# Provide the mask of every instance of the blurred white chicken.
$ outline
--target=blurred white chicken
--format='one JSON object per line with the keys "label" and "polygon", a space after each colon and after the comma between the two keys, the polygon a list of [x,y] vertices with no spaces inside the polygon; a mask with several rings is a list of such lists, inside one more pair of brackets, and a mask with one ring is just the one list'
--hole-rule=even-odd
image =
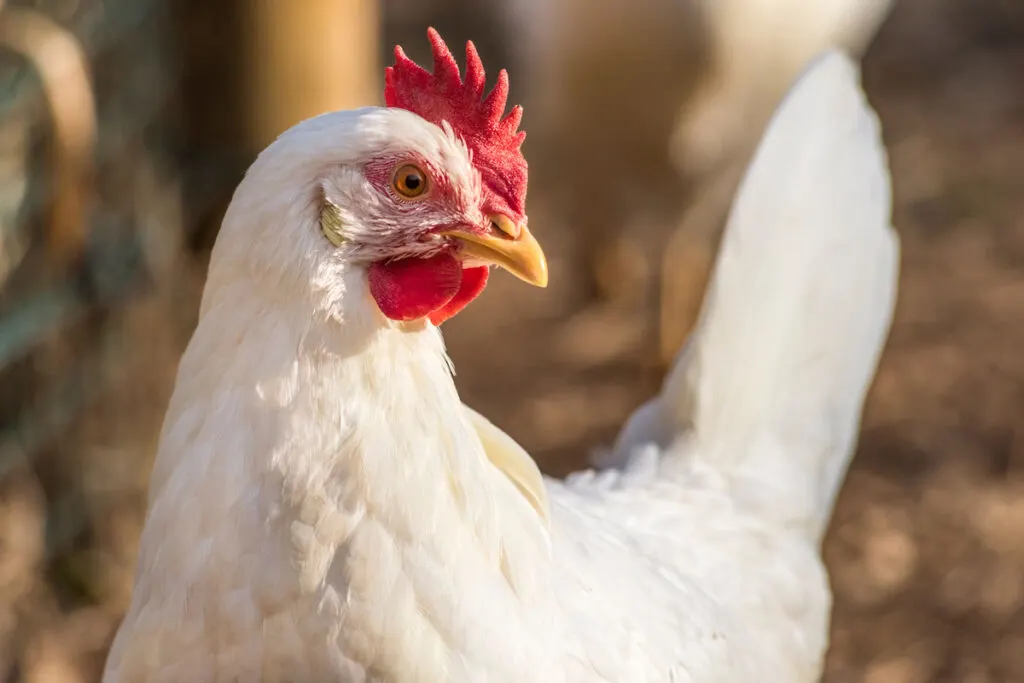
{"label": "blurred white chicken", "polygon": [[437,323],[457,312],[482,290],[491,264],[541,286],[548,280],[543,253],[525,225],[526,165],[519,151],[518,109],[503,120],[507,78],[482,102],[484,70],[470,45],[464,86],[444,43],[433,31],[434,76],[418,68],[398,50],[386,84],[387,107],[332,113],[298,124],[260,154],[235,194],[213,252],[198,327],[183,358],[155,463],[132,603],[111,650],[104,677],[107,683],[217,681],[759,682],[808,683],[818,678],[827,642],[830,594],[818,547],[856,441],[861,407],[891,320],[898,268],[885,157],[875,117],[861,96],[855,64],[835,51],[816,61],[778,111],[739,193],[700,324],[659,395],[632,417],[616,447],[617,470],[577,475],[562,483],[545,478],[513,440],[460,402]]}
{"label": "blurred white chicken", "polygon": [[676,237],[662,255],[662,356],[671,360],[694,321],[722,228],[737,185],[770,116],[791,84],[812,59],[830,47],[861,57],[889,11],[891,0],[497,0],[516,38],[509,43],[524,68],[535,166],[560,185],[559,222],[578,233],[592,297],[633,303],[655,267],[633,234],[646,223],[676,227]]}

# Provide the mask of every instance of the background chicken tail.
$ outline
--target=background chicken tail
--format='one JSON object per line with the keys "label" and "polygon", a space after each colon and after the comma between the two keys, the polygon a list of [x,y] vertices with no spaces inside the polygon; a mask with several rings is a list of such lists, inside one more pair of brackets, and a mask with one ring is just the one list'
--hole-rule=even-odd
{"label": "background chicken tail", "polygon": [[887,162],[877,119],[860,90],[858,66],[844,54],[832,50],[817,58],[799,79],[776,112],[738,192],[698,324],[666,380],[661,394],[637,411],[626,426],[613,453],[619,464],[630,463],[640,445],[655,442],[668,453],[660,466],[668,475],[697,461],[723,472],[738,501],[784,524],[803,527],[817,540],[823,533],[856,443],[862,407],[888,332],[895,303],[898,268],[898,239],[891,227],[891,192]]}

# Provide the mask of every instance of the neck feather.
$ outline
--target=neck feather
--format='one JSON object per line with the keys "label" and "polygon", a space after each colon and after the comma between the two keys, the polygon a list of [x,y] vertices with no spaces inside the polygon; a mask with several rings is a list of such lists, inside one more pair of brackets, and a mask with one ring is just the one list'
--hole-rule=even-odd
{"label": "neck feather", "polygon": [[[207,293],[197,330],[182,360],[152,477],[149,518],[139,559],[143,572],[163,547],[163,560],[183,564],[170,572],[200,584],[211,562],[255,561],[261,570],[249,578],[265,612],[292,610],[305,599],[322,614],[326,596],[347,596],[337,609],[362,635],[343,646],[368,667],[387,666],[400,675],[403,667],[446,666],[449,651],[480,651],[481,656],[499,656],[492,647],[515,620],[544,618],[541,612],[520,614],[523,605],[549,601],[547,535],[530,505],[487,459],[458,399],[440,332],[430,324],[399,325],[386,320],[372,304],[361,268],[343,274],[343,320],[311,318],[303,302],[277,305],[241,281]],[[199,537],[211,535],[211,527],[220,528],[224,541],[215,545],[224,556],[188,565]],[[409,621],[396,630],[379,618],[385,605]],[[488,591],[488,601],[478,604],[458,597],[466,586]],[[458,623],[481,624],[477,633],[465,633]],[[456,632],[466,649],[449,647]],[[454,585],[438,591],[440,577]],[[406,598],[384,599],[395,591]]]}

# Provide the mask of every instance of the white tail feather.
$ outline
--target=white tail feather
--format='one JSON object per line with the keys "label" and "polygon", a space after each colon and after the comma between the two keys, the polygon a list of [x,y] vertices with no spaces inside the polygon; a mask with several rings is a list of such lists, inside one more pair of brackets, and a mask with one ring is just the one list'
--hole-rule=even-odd
{"label": "white tail feather", "polygon": [[726,474],[741,501],[763,506],[784,523],[804,526],[817,537],[823,532],[855,446],[863,402],[889,329],[895,303],[899,242],[890,225],[891,195],[887,162],[876,117],[862,96],[857,65],[845,55],[831,50],[813,62],[787,96],[773,118],[739,190],[698,325],[666,381],[661,395],[639,410],[628,423],[615,450],[621,463],[640,444],[654,442],[669,450],[668,461],[690,462],[695,458]]}

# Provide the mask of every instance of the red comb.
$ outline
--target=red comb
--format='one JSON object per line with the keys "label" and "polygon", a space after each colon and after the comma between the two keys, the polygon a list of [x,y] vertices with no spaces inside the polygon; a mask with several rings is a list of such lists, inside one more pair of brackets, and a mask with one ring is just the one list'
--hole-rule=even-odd
{"label": "red comb", "polygon": [[482,97],[485,84],[485,71],[472,41],[466,43],[466,73],[464,82],[460,75],[458,64],[438,33],[430,27],[428,34],[433,53],[434,71],[430,73],[408,58],[400,46],[395,47],[395,65],[387,68],[385,74],[385,101],[387,106],[408,110],[437,125],[446,120],[472,151],[475,166],[480,170],[485,187],[492,192],[484,211],[506,213],[516,218],[524,217],[527,180],[527,164],[519,149],[527,133],[517,130],[524,110],[517,105],[503,118],[509,89],[508,75],[504,69],[499,72],[496,85],[486,97]]}

